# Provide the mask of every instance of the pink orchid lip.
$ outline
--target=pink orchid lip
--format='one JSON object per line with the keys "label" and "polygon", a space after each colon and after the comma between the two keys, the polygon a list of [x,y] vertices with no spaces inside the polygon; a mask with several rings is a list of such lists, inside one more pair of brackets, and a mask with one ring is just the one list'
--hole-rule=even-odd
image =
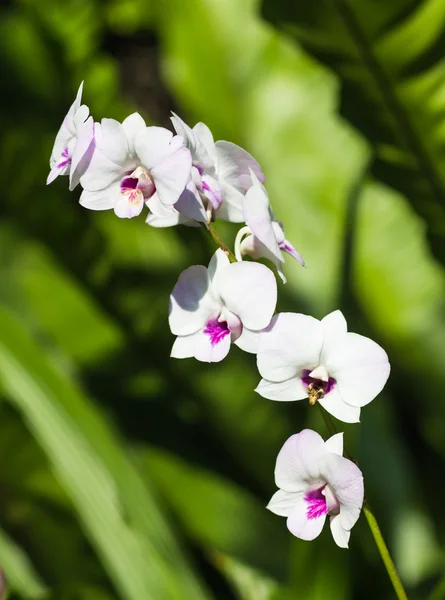
{"label": "pink orchid lip", "polygon": [[306,515],[309,520],[315,519],[328,514],[338,514],[340,509],[338,501],[329,485],[326,483],[318,488],[309,491],[305,494],[304,499],[307,502]]}
{"label": "pink orchid lip", "polygon": [[208,321],[203,331],[203,333],[209,336],[212,346],[216,345],[220,342],[228,335],[230,335],[230,330],[226,321],[220,321],[216,318],[215,318]]}
{"label": "pink orchid lip", "polygon": [[327,514],[328,511],[327,506],[326,499],[323,492],[325,485],[317,489],[309,491],[305,494],[304,499],[307,504],[306,515],[309,520],[315,519]]}

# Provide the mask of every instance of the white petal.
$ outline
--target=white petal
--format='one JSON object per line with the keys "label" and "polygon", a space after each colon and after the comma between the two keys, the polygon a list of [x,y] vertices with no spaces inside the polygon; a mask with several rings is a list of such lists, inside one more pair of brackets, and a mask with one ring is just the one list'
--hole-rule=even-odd
{"label": "white petal", "polygon": [[325,359],[325,364],[331,376],[336,379],[339,392],[345,402],[351,405],[360,407],[364,406],[373,400],[383,388],[388,378],[390,370],[387,354],[378,344],[366,337],[352,333],[346,333],[334,346],[330,347],[328,355]]}
{"label": "white petal", "polygon": [[243,215],[247,225],[258,239],[271,253],[278,261],[283,261],[282,255],[275,235],[270,212],[270,206],[269,199],[266,192],[262,187],[252,186],[246,193],[243,206]]}
{"label": "white petal", "polygon": [[201,122],[198,122],[193,128],[193,130],[200,141],[204,146],[208,154],[212,160],[213,165],[215,163],[217,158],[216,153],[215,145],[213,136],[208,126]]}
{"label": "white petal", "polygon": [[80,180],[82,187],[89,191],[96,191],[104,189],[113,183],[120,180],[127,172],[136,168],[137,164],[133,158],[129,155],[126,138],[121,124],[112,119],[102,119],[101,124],[95,122],[95,148],[89,165]]}
{"label": "white petal", "polygon": [[193,220],[197,222],[206,223],[207,221],[207,217],[205,209],[199,194],[192,182],[190,182],[180,196],[178,200],[175,204],[175,209],[185,217]]}
{"label": "white petal", "polygon": [[222,193],[222,201],[215,214],[218,219],[236,223],[240,223],[244,222],[244,219],[242,211],[242,207],[244,199],[244,194],[235,189],[234,187],[223,180],[220,180],[220,182]]}
{"label": "white petal", "polygon": [[[76,133],[74,125],[74,117],[81,105],[81,99],[83,88],[83,81],[79,87],[75,100],[69,109],[56,136],[50,159],[50,167],[53,168],[56,164],[60,162],[60,158],[62,153],[67,147],[70,140]],[[54,177],[51,181],[47,181],[48,184],[56,178]]]}
{"label": "white petal", "polygon": [[223,179],[241,191],[247,190],[245,186],[246,178],[242,178],[243,175],[249,175],[251,169],[260,180],[264,181],[264,176],[258,163],[250,154],[240,147],[230,142],[224,141],[218,141],[215,145],[217,160],[217,168],[219,179]]}
{"label": "white petal", "polygon": [[300,497],[293,511],[287,520],[287,527],[292,534],[301,539],[308,541],[315,539],[321,533],[327,515],[323,514],[316,518],[308,518],[307,513],[307,504],[303,497]]}
{"label": "white petal", "polygon": [[307,398],[307,391],[299,377],[294,377],[282,382],[271,382],[263,378],[255,390],[255,391],[265,398],[278,401],[295,401]]}
{"label": "white petal", "polygon": [[81,195],[79,201],[80,205],[88,209],[100,211],[112,209],[120,195],[120,189],[119,182],[103,190],[97,191],[90,191],[84,190]]}
{"label": "white petal", "polygon": [[286,492],[282,490],[278,490],[273,496],[270,501],[266,508],[275,514],[288,517],[293,511],[296,505],[301,498],[301,493]]}
{"label": "white petal", "polygon": [[218,248],[212,256],[208,266],[208,271],[210,279],[213,280],[217,272],[219,272],[230,265],[230,261],[228,257],[222,249]]}
{"label": "white petal", "polygon": [[156,166],[167,156],[171,153],[170,145],[173,139],[173,133],[162,127],[150,126],[139,132],[134,142],[134,147],[141,164],[145,167],[150,170]]}
{"label": "white petal", "polygon": [[190,152],[186,147],[183,147],[166,156],[152,169],[150,173],[156,187],[156,190],[161,201],[167,205],[172,205],[176,203],[183,192],[190,179],[192,160]]}
{"label": "white petal", "polygon": [[337,387],[334,387],[325,397],[318,400],[321,406],[333,416],[339,420],[346,423],[356,423],[360,422],[360,416],[361,408],[347,404],[342,398]]}
{"label": "white petal", "polygon": [[279,453],[277,458],[275,470],[275,482],[278,487],[289,492],[305,492],[311,487],[321,486],[325,484],[326,480],[321,473],[325,470],[325,458],[328,454],[325,448],[324,442],[320,435],[314,431],[306,429],[292,436],[286,441]]}
{"label": "white petal", "polygon": [[239,316],[244,326],[253,330],[259,330],[268,326],[276,306],[277,296],[277,286],[275,277],[270,269],[259,263],[245,262],[237,262],[218,272],[214,279],[214,285],[227,308]]}
{"label": "white petal", "polygon": [[325,456],[325,463],[322,468],[323,474],[332,490],[340,505],[340,522],[343,528],[350,530],[356,522],[359,517],[364,498],[364,492],[363,477],[359,468],[351,461],[336,454],[330,453]]}
{"label": "white petal", "polygon": [[135,112],[127,117],[122,123],[122,127],[126,137],[129,151],[132,154],[136,154],[135,141],[138,135],[141,131],[145,130],[146,124],[143,118],[139,113]]}
{"label": "white petal", "polygon": [[200,226],[197,222],[181,215],[178,211],[174,210],[166,217],[160,217],[155,215],[151,213],[147,216],[146,223],[153,227],[158,228],[163,228],[175,226],[179,224],[194,227]]}
{"label": "white petal", "polygon": [[[213,146],[213,138],[208,128],[203,124],[198,124],[193,130],[176,114],[172,112],[173,116],[171,119],[174,127],[177,133],[184,138],[185,142],[191,153],[193,158],[193,162],[197,164],[212,176],[216,174],[214,160],[213,156],[214,152],[213,148],[207,146],[210,137]],[[208,131],[201,131],[200,125]],[[201,138],[201,132],[205,138]]]}
{"label": "white petal", "polygon": [[325,447],[328,452],[337,454],[341,456],[343,455],[343,432],[335,434],[325,441]]}
{"label": "white petal", "polygon": [[323,334],[323,347],[320,361],[324,363],[329,354],[331,347],[333,352],[335,352],[335,344],[338,343],[347,332],[347,324],[345,318],[339,309],[325,316],[321,321]]}
{"label": "white petal", "polygon": [[242,335],[236,340],[235,344],[242,350],[249,353],[256,354],[258,349],[260,331],[249,330],[247,327],[243,327]]}
{"label": "white petal", "polygon": [[330,516],[330,526],[333,538],[335,542],[339,547],[344,548],[348,548],[348,545],[350,537],[350,531],[343,528],[340,521],[340,515]]}
{"label": "white petal", "polygon": [[199,330],[198,332],[187,336],[178,336],[175,341],[172,348],[170,356],[174,358],[180,359],[192,357],[194,356],[195,347],[197,338],[200,334]]}
{"label": "white petal", "polygon": [[210,280],[207,269],[203,266],[199,265],[195,265],[182,272],[174,288],[170,297],[170,303],[169,322],[172,333],[182,336],[191,334],[203,328],[208,320],[213,316],[217,317],[220,311],[220,307],[213,296],[210,286]]}
{"label": "white petal", "polygon": [[94,151],[94,122],[92,117],[89,117],[80,127],[77,133],[77,137],[71,161],[70,176],[70,184],[69,188],[71,191],[78,185],[80,178],[84,173],[90,164]]}
{"label": "white petal", "polygon": [[257,359],[258,370],[264,379],[277,382],[284,381],[296,376],[300,377],[304,369],[313,370],[318,364],[322,341],[321,323],[316,319],[307,315],[292,313],[280,313],[273,318],[271,323],[267,330],[261,333]]}
{"label": "white petal", "polygon": [[169,219],[178,212],[173,205],[166,205],[162,203],[156,191],[146,202],[146,204],[154,215],[160,219]]}
{"label": "white petal", "polygon": [[226,357],[230,349],[231,342],[230,335],[227,335],[216,343],[213,343],[208,335],[203,332],[198,333],[194,351],[194,355],[197,360],[204,362],[219,362]]}

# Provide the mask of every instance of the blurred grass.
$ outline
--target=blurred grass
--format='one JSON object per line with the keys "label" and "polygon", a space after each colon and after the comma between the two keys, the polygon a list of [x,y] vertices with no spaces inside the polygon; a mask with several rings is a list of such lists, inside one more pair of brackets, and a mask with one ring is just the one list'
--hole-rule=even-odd
{"label": "blurred grass", "polygon": [[[75,0],[14,0],[0,9],[0,42],[6,91],[0,98],[0,185],[2,190],[0,248],[0,392],[5,401],[0,412],[0,562],[7,571],[12,599],[47,597],[54,600],[215,598],[249,600],[301,600],[393,598],[367,528],[361,521],[354,530],[349,553],[335,547],[328,531],[310,545],[290,538],[283,521],[263,509],[274,490],[273,468],[276,455],[287,436],[308,424],[325,434],[319,417],[301,405],[267,402],[252,391],[258,380],[254,358],[234,350],[222,366],[169,360],[172,339],[167,326],[168,295],[181,270],[194,263],[207,263],[212,249],[198,230],[150,230],[140,218],[126,223],[109,214],[89,213],[77,205],[78,192],[69,195],[64,181],[44,186],[52,140],[81,80],[85,79],[85,100],[98,121],[103,115],[121,119],[136,108],[150,121],[167,125],[170,109],[179,112],[191,125],[201,119],[213,129],[216,139],[229,139],[247,148],[262,164],[276,214],[309,266],[305,270],[287,261],[288,286],[280,286],[280,309],[308,312],[318,317],[341,306],[353,330],[378,340],[389,352],[393,372],[386,392],[363,411],[363,425],[344,428],[365,472],[367,494],[378,514],[412,598],[426,598],[443,574],[445,529],[442,474],[445,456],[444,271],[432,254],[441,257],[441,198],[432,198],[422,172],[395,134],[387,111],[341,22],[338,1],[264,3],[281,11],[278,20],[293,32],[290,37],[259,18],[260,4],[253,0],[166,0],[162,2]],[[434,167],[443,177],[443,116],[445,103],[442,46],[445,6],[434,0],[374,4],[351,1],[382,66],[391,74],[400,104],[408,111],[434,159]],[[237,227],[218,223],[222,234],[232,240]]]}

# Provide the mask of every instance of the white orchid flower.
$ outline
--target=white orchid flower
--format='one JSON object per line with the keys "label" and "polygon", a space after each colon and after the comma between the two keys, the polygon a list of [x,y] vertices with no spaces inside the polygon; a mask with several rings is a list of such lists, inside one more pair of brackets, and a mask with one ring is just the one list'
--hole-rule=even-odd
{"label": "white orchid flower", "polygon": [[260,336],[257,358],[258,369],[263,378],[256,390],[260,395],[271,400],[286,401],[300,400],[308,398],[312,405],[317,401],[329,412],[339,420],[350,423],[359,422],[361,408],[373,400],[384,387],[390,372],[390,366],[386,352],[375,342],[361,335],[347,332],[346,320],[338,309],[320,321],[310,316],[293,313],[280,313],[273,318],[270,325]]}

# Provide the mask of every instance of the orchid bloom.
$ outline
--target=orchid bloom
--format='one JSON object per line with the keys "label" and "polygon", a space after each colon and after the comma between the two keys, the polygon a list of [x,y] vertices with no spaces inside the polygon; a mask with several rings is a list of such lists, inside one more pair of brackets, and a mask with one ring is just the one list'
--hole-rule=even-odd
{"label": "orchid bloom", "polygon": [[102,119],[101,123],[95,123],[95,149],[88,168],[81,178],[81,184],[84,189],[80,199],[80,205],[93,210],[102,210],[113,209],[117,216],[123,218],[131,218],[140,214],[145,202],[154,211],[169,210],[178,200],[190,178],[191,158],[189,150],[184,146],[182,138],[161,127],[147,127],[143,119],[138,113],[134,113],[124,120],[122,124],[112,119]]}
{"label": "orchid bloom", "polygon": [[346,320],[341,312],[337,310],[329,314],[320,321],[310,316],[292,313],[280,313],[273,318],[269,326],[260,336],[257,358],[258,369],[263,378],[256,389],[259,394],[268,399],[282,401],[293,401],[308,398],[311,405],[318,401],[326,410],[339,420],[350,423],[359,422],[360,409],[374,399],[383,388],[388,378],[390,370],[387,354],[377,343],[361,335],[347,332]]}
{"label": "orchid bloom", "polygon": [[192,155],[193,165],[191,171],[191,178],[196,192],[203,201],[208,212],[212,217],[233,222],[244,222],[242,208],[245,192],[252,186],[251,173],[252,171],[260,181],[264,182],[265,178],[258,163],[250,154],[240,147],[227,141],[219,141],[215,143],[211,131],[205,124],[200,122],[192,129],[181,120],[177,115],[173,114],[172,123],[177,133],[183,137]]}
{"label": "orchid bloom", "polygon": [[225,358],[229,351],[232,342],[247,352],[255,352],[259,332],[269,324],[276,306],[277,294],[276,280],[272,272],[262,264],[243,262],[230,263],[228,258],[222,250],[218,249],[213,256],[207,268],[201,265],[195,265],[185,270],[180,276],[170,296],[170,307],[169,322],[172,333],[178,336],[172,348],[171,356],[177,358],[194,357],[198,360],[206,362],[218,362]]}
{"label": "orchid bloom", "polygon": [[305,429],[287,440],[278,454],[275,470],[275,482],[280,489],[273,496],[267,508],[277,515],[287,517],[287,527],[292,534],[303,540],[313,540],[321,533],[326,517],[330,516],[330,527],[335,543],[342,548],[347,548],[351,530],[359,517],[364,498],[363,476],[359,468],[351,461],[343,457],[343,434],[339,433],[334,435],[325,442],[317,432]]}
{"label": "orchid bloom", "polygon": [[283,252],[288,253],[304,266],[304,261],[296,249],[285,237],[282,223],[275,218],[266,190],[254,172],[250,171],[251,180],[253,184],[246,193],[243,205],[243,213],[246,224],[238,233],[235,243],[235,253],[238,260],[242,260],[242,255],[248,255],[255,259],[263,257],[274,262],[282,281],[286,284],[286,279],[283,272],[282,265],[284,261]]}
{"label": "orchid bloom", "polygon": [[83,86],[83,81],[78,90],[75,101],[71,106],[56,136],[50,159],[51,170],[45,183],[50,184],[60,175],[69,175],[69,189],[72,190],[78,185],[80,177],[87,167],[94,149],[94,124],[93,119],[89,114],[89,108],[85,105],[81,105]]}

